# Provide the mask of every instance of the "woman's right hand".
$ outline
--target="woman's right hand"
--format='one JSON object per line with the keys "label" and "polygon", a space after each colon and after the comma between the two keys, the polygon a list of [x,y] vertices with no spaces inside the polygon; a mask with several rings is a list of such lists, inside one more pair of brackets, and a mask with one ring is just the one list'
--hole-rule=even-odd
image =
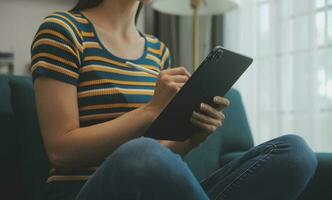
{"label": "woman's right hand", "polygon": [[159,74],[153,98],[152,99],[148,104],[149,107],[153,109],[157,117],[160,113],[167,105],[176,94],[182,87],[184,85],[191,75],[186,69],[185,67],[176,67],[178,68],[173,68],[161,71],[161,73]]}

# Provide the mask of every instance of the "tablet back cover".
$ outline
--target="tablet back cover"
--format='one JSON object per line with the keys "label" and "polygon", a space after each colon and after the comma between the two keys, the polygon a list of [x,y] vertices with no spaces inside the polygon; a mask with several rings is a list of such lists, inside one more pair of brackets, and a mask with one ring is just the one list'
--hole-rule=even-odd
{"label": "tablet back cover", "polygon": [[193,125],[190,121],[191,116],[193,111],[198,109],[201,102],[212,104],[214,96],[224,96],[229,91],[232,86],[246,70],[252,62],[252,58],[250,58],[217,46],[207,57],[182,88],[165,108],[158,117],[146,131],[145,136],[157,139],[164,140],[184,141],[190,137],[196,131],[199,129]]}

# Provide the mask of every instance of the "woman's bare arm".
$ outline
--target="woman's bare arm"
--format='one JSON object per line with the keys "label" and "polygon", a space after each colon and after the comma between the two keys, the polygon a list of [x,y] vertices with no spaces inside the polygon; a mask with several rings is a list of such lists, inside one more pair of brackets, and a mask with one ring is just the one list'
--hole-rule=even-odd
{"label": "woman's bare arm", "polygon": [[77,89],[75,86],[48,78],[40,77],[35,82],[35,86],[37,109],[43,138],[50,161],[56,168],[77,168],[92,165],[101,161],[120,145],[134,138],[142,136],[146,130],[156,117],[181,87],[188,78],[188,72],[182,67],[162,71],[159,75],[154,96],[148,104],[125,114],[113,120],[103,123],[82,128],[79,125],[79,115],[77,97]]}
{"label": "woman's bare arm", "polygon": [[116,147],[129,140],[143,135],[146,129],[154,119],[155,114],[150,111],[148,106],[142,107],[127,113],[120,117],[111,121],[83,128],[79,128],[79,114],[77,102],[77,94],[76,87],[71,85],[47,78],[40,77],[35,82],[35,87],[38,113],[43,137],[47,152],[50,160],[55,167],[62,168],[74,168],[78,166],[82,166],[94,164],[102,160],[113,151]]}

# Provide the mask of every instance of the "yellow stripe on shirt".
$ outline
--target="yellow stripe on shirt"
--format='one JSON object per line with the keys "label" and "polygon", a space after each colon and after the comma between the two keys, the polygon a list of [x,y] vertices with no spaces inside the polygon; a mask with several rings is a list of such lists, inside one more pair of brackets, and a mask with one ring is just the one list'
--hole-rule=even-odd
{"label": "yellow stripe on shirt", "polygon": [[159,40],[155,38],[147,37],[146,36],[147,41],[152,43],[155,44],[159,42]]}
{"label": "yellow stripe on shirt", "polygon": [[77,175],[66,175],[64,176],[56,175],[54,176],[50,176],[47,180],[46,182],[49,183],[56,181],[87,181],[90,177],[92,175],[87,176]]}
{"label": "yellow stripe on shirt", "polygon": [[116,84],[123,85],[140,86],[150,86],[155,87],[156,83],[154,82],[141,82],[129,81],[125,81],[110,79],[97,79],[99,80],[85,81],[82,82],[78,85],[81,87],[90,86],[106,84]]}
{"label": "yellow stripe on shirt", "polygon": [[89,37],[90,38],[91,37],[95,37],[95,34],[92,32],[82,32],[82,36],[85,37]]}
{"label": "yellow stripe on shirt", "polygon": [[51,39],[41,38],[43,39],[39,39],[37,40],[33,43],[32,50],[33,50],[37,47],[41,45],[47,45],[55,47],[68,52],[69,54],[70,52],[73,56],[77,56],[78,57],[74,50],[69,46],[65,44],[59,42]]}
{"label": "yellow stripe on shirt", "polygon": [[38,67],[46,68],[46,69],[57,72],[63,74],[67,75],[75,79],[78,79],[79,75],[80,74],[74,73],[74,72],[64,68],[56,65],[54,64],[48,63],[44,61],[38,61],[38,62],[34,64],[31,68],[31,71],[34,72],[34,70]]}
{"label": "yellow stripe on shirt", "polygon": [[80,23],[83,24],[89,24],[89,21],[78,16],[74,15],[74,19]]}
{"label": "yellow stripe on shirt", "polygon": [[119,103],[117,104],[104,104],[89,106],[83,106],[78,110],[82,111],[95,110],[104,109],[121,108],[138,108],[142,106],[146,105],[146,103]]}
{"label": "yellow stripe on shirt", "polygon": [[114,88],[100,89],[90,90],[78,93],[78,97],[81,98],[89,97],[94,96],[109,95],[116,94],[120,94],[139,95],[148,95],[153,96],[154,92],[154,90],[140,89],[127,89],[116,87],[112,87]]}
{"label": "yellow stripe on shirt", "polygon": [[72,39],[74,42],[76,46],[81,53],[83,52],[83,48],[81,44],[77,39],[74,32],[73,33],[72,29],[68,26],[69,25],[60,20],[55,18],[48,18],[43,21],[45,22],[49,22],[58,24],[63,27],[68,31],[72,38]]}
{"label": "yellow stripe on shirt", "polygon": [[98,42],[83,42],[83,46],[86,50],[88,48],[95,49],[102,49],[102,48]]}
{"label": "yellow stripe on shirt", "polygon": [[121,67],[130,68],[129,66],[128,66],[124,63],[116,61],[113,60],[108,58],[97,56],[88,56],[84,58],[84,61],[99,61],[104,62],[110,64],[116,65]]}
{"label": "yellow stripe on shirt", "polygon": [[[76,25],[70,20],[62,15],[54,13],[54,14],[49,15],[52,16],[59,17],[63,19],[71,25],[74,29],[76,33],[81,40],[83,40],[83,38],[80,31],[78,29]],[[71,15],[70,13],[66,13],[66,14]],[[71,29],[69,26],[68,29]],[[73,37],[74,37],[76,38],[74,34]],[[73,18],[75,17],[73,16],[72,16]]]}
{"label": "yellow stripe on shirt", "polygon": [[159,65],[160,65],[161,62],[160,59],[155,56],[154,56],[151,54],[147,54],[146,58],[153,61]]}
{"label": "yellow stripe on shirt", "polygon": [[157,56],[162,56],[163,50],[164,52],[164,46],[166,46],[162,43],[161,42],[160,49],[159,50],[151,48],[152,47],[148,47],[148,49],[147,50],[152,53],[159,55]]}
{"label": "yellow stripe on shirt", "polygon": [[46,34],[52,35],[63,40],[68,44],[70,44],[75,45],[71,43],[73,42],[70,41],[62,34],[53,30],[51,30],[45,29],[40,31],[36,34],[35,39],[41,35]]}
{"label": "yellow stripe on shirt", "polygon": [[163,69],[165,64],[165,63],[170,54],[169,50],[167,48],[166,51],[163,57],[162,56],[161,65]]}
{"label": "yellow stripe on shirt", "polygon": [[39,58],[48,58],[59,62],[67,65],[72,67],[76,69],[78,69],[78,68],[77,64],[74,63],[70,61],[63,58],[57,56],[53,54],[45,53],[38,53],[36,54],[31,58],[32,62],[36,59]]}
{"label": "yellow stripe on shirt", "polygon": [[114,73],[122,75],[136,76],[147,77],[151,77],[156,78],[156,76],[154,75],[143,72],[137,71],[131,71],[118,69],[110,67],[106,67],[101,65],[89,65],[82,67],[81,70],[82,73],[94,71],[106,72],[110,73]]}

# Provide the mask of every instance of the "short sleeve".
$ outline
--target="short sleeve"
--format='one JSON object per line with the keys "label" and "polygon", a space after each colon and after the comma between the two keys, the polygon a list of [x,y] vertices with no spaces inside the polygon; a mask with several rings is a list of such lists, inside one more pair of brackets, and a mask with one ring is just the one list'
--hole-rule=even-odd
{"label": "short sleeve", "polygon": [[31,48],[31,71],[34,82],[38,77],[43,76],[61,81],[77,86],[78,82],[79,74],[80,59],[82,50],[81,46],[82,42],[80,39],[78,29],[68,16],[62,13],[55,13],[45,18],[38,31],[33,41]]}
{"label": "short sleeve", "polygon": [[162,55],[161,64],[162,62],[162,67],[163,71],[165,69],[167,69],[171,67],[171,55],[168,47],[166,47],[165,46],[164,51]]}

